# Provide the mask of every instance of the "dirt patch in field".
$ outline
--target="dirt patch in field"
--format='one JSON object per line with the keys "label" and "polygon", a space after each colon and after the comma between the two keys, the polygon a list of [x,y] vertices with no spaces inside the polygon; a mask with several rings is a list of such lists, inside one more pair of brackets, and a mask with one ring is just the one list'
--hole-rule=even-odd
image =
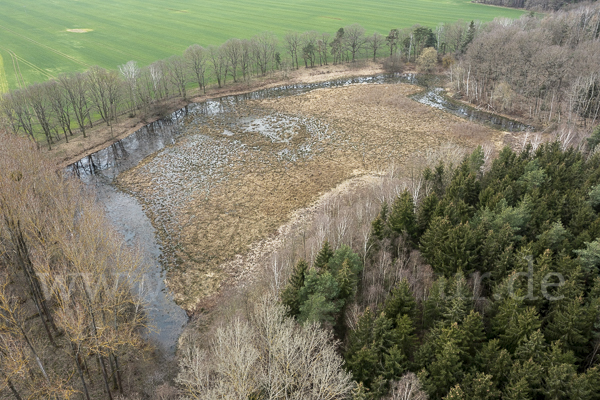
{"label": "dirt patch in field", "polygon": [[93,31],[93,29],[67,29],[67,32],[76,33],[85,33]]}
{"label": "dirt patch in field", "polygon": [[243,262],[231,262],[252,250],[252,245],[272,235],[300,209],[307,207],[322,195],[350,178],[383,173],[390,164],[402,165],[411,154],[438,146],[450,140],[469,147],[488,141],[498,141],[501,133],[412,101],[407,96],[421,89],[410,84],[393,85],[357,85],[339,88],[315,90],[306,94],[275,99],[246,101],[238,104],[221,104],[226,112],[197,116],[188,121],[185,136],[174,145],[166,148],[119,177],[118,184],[141,200],[160,235],[168,267],[167,282],[177,300],[186,310],[193,311],[208,305],[205,301],[225,283],[235,281],[252,267]]}

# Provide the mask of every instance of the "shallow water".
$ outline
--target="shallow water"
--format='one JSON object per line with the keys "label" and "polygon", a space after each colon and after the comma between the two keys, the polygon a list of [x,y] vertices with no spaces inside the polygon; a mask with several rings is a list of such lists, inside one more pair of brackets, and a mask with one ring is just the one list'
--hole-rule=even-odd
{"label": "shallow water", "polygon": [[535,127],[526,125],[514,120],[491,113],[479,110],[450,98],[444,94],[443,89],[439,88],[432,88],[416,94],[410,97],[423,104],[445,111],[474,122],[483,123],[495,129],[512,132],[519,131],[533,131]]}
{"label": "shallow water", "polygon": [[154,229],[138,201],[133,197],[116,189],[112,185],[104,183],[99,179],[92,184],[96,187],[97,199],[104,207],[109,219],[130,246],[138,246],[144,259],[147,270],[140,285],[143,289],[142,294],[147,303],[146,311],[155,328],[144,333],[147,337],[157,344],[170,355],[175,353],[177,341],[188,319],[187,314],[173,300],[172,296],[165,286],[163,273],[159,260],[161,250],[155,239]]}
{"label": "shallow water", "polygon": [[[223,97],[201,103],[193,103],[175,112],[166,118],[153,122],[114,144],[91,155],[67,167],[78,175],[93,175],[104,169],[113,177],[139,163],[142,159],[175,142],[178,136],[185,132],[186,125],[198,116],[231,112],[238,103],[248,100],[274,98],[302,94],[316,89],[337,87],[355,84],[383,84],[406,83],[421,85],[432,84],[428,79],[412,74],[393,74],[333,80],[319,83],[286,85],[274,88],[264,89],[244,94]],[[443,110],[471,121],[485,124],[497,129],[509,131],[532,131],[534,127],[520,123],[514,120],[476,109],[445,96],[442,89],[434,85],[425,88],[425,90],[412,96],[414,100],[426,105]],[[254,121],[250,118],[247,122],[254,123],[259,129],[270,121]],[[232,131],[227,130],[222,134],[230,136]]]}
{"label": "shallow water", "polygon": [[[161,156],[168,157],[174,169],[178,161],[186,165],[202,164],[198,171],[216,171],[221,163],[229,163],[232,158],[251,151],[235,140],[235,131],[255,132],[266,137],[273,143],[288,144],[302,129],[318,142],[328,133],[328,127],[324,126],[317,120],[273,114],[268,116],[249,115],[235,117],[236,106],[247,100],[273,98],[301,94],[316,89],[338,87],[353,84],[381,84],[408,83],[426,85],[426,79],[410,74],[342,79],[319,83],[289,85],[192,104],[142,128],[125,138],[71,165],[66,169],[97,189],[98,200],[105,208],[109,217],[117,229],[131,245],[139,245],[150,268],[145,280],[145,297],[149,304],[148,313],[157,330],[146,334],[170,353],[174,352],[177,340],[187,321],[187,315],[174,301],[172,296],[165,287],[163,272],[160,260],[163,255],[156,238],[156,232],[142,206],[134,197],[115,188],[114,179],[121,173],[136,166],[145,158],[177,142],[178,138],[191,131],[195,125],[206,123],[208,116],[220,116],[225,121],[231,120],[231,129],[223,129],[223,136],[232,138],[227,150],[213,145],[214,139],[197,134],[183,145],[167,149]],[[450,99],[434,84],[411,97],[416,101],[498,129],[513,131],[531,130],[533,128],[509,119],[480,111]],[[189,194],[180,186],[164,184],[161,197],[170,199],[169,207],[177,206],[179,197],[183,202]],[[286,147],[279,151],[277,158],[293,161],[299,157],[309,157],[315,146],[308,142],[296,152],[292,151]],[[219,176],[207,176],[206,190],[218,182]],[[193,179],[193,190],[200,190],[202,177],[200,173]],[[218,157],[205,157],[203,151],[217,152]],[[169,192],[170,185],[174,187],[173,192]],[[179,177],[171,176],[174,181]]]}

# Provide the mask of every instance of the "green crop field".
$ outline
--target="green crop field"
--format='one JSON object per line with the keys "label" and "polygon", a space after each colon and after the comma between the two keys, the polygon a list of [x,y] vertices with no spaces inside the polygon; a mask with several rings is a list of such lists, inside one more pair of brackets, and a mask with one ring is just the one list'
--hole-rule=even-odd
{"label": "green crop field", "polygon": [[232,37],[247,38],[263,31],[271,31],[280,36],[289,30],[303,31],[312,30],[335,32],[338,28],[354,23],[360,23],[369,34],[376,30],[385,35],[392,28],[408,27],[418,23],[432,28],[443,22],[453,22],[459,19],[489,21],[498,16],[518,18],[522,11],[471,3],[466,0],[251,0],[8,0],[1,0],[0,5],[0,64],[0,90],[47,79],[64,72],[84,70],[93,64],[111,69],[130,60],[137,60],[142,66],[180,52],[193,43],[204,45],[219,44]]}

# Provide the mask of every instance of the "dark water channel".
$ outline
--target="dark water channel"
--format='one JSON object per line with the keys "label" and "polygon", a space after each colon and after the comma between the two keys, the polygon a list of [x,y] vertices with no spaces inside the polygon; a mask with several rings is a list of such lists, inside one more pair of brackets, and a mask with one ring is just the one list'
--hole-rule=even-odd
{"label": "dark water channel", "polygon": [[95,187],[98,194],[98,200],[105,208],[110,219],[129,244],[140,246],[149,269],[144,281],[144,295],[149,305],[148,312],[157,330],[146,335],[172,354],[175,350],[177,341],[187,321],[187,315],[174,301],[164,284],[164,272],[160,265],[161,249],[156,240],[154,228],[139,202],[132,196],[115,188],[113,181],[119,174],[135,166],[145,158],[176,142],[178,137],[186,133],[187,125],[197,116],[226,113],[238,103],[248,100],[272,98],[302,94],[316,89],[337,87],[354,84],[383,84],[406,83],[418,84],[424,87],[423,91],[412,96],[414,100],[476,122],[483,123],[495,128],[510,131],[532,130],[533,128],[509,119],[475,109],[447,97],[430,79],[410,74],[397,75],[385,75],[335,80],[319,83],[290,85],[260,90],[245,94],[224,97],[199,103],[194,103],[142,128],[123,139],[67,167],[68,172],[77,175],[87,184]]}

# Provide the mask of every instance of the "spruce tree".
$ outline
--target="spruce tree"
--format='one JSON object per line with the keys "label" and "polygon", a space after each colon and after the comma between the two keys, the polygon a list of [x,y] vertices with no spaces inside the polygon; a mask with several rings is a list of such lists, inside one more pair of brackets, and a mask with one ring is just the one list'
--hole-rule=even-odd
{"label": "spruce tree", "polygon": [[338,272],[336,276],[337,281],[339,286],[339,295],[340,299],[345,300],[354,295],[356,288],[356,281],[355,277],[350,268],[348,259],[345,259],[340,270]]}
{"label": "spruce tree", "polygon": [[411,318],[414,318],[416,306],[416,304],[411,291],[407,279],[402,279],[392,290],[385,301],[384,310],[388,318],[394,320],[403,315],[407,315]]}
{"label": "spruce tree", "polygon": [[433,283],[428,296],[423,305],[423,311],[422,324],[424,328],[430,328],[434,326],[435,322],[439,320],[446,311],[447,305],[445,289],[447,285],[447,279],[443,277],[440,277]]}
{"label": "spruce tree", "polygon": [[379,240],[383,240],[388,235],[387,228],[387,216],[388,206],[386,202],[383,202],[380,213],[378,215],[372,222],[371,227],[371,236]]}
{"label": "spruce tree", "polygon": [[420,237],[427,229],[432,219],[438,204],[439,200],[434,191],[429,196],[425,197],[421,203],[418,209],[416,219],[416,236],[420,238]]}
{"label": "spruce tree", "polygon": [[467,31],[466,37],[461,47],[461,52],[465,52],[468,46],[473,40],[475,36],[476,30],[476,28],[473,20],[472,20]]}
{"label": "spruce tree", "polygon": [[474,362],[476,366],[477,370],[481,371],[492,376],[495,383],[499,386],[505,383],[512,364],[511,356],[506,349],[500,347],[500,343],[498,339],[492,339],[483,345],[476,355]]}
{"label": "spruce tree", "polygon": [[395,345],[388,350],[387,354],[384,354],[384,377],[389,381],[398,379],[408,370],[409,366],[409,361],[404,350],[397,345]]}
{"label": "spruce tree", "polygon": [[459,384],[458,384],[453,387],[452,387],[448,393],[444,398],[443,396],[443,400],[467,400],[467,398],[463,390]]}
{"label": "spruce tree", "polygon": [[481,372],[478,372],[473,375],[466,376],[464,380],[464,386],[465,398],[469,400],[491,400],[500,399],[501,394],[494,382],[492,376]]}
{"label": "spruce tree", "polygon": [[436,359],[428,366],[428,375],[426,380],[423,385],[432,398],[440,398],[446,394],[453,386],[460,382],[463,376],[463,365],[461,359],[461,352],[457,344],[450,341],[444,344],[440,352],[436,354]]}
{"label": "spruce tree", "polygon": [[321,249],[317,255],[314,264],[314,268],[319,271],[323,270],[327,270],[327,264],[333,255],[334,253],[328,241],[325,240]]}
{"label": "spruce tree", "polygon": [[368,307],[357,321],[356,328],[350,332],[348,342],[348,349],[346,353],[346,359],[353,357],[354,353],[358,352],[362,348],[371,344],[373,340],[373,325],[375,317],[372,311]]}
{"label": "spruce tree", "polygon": [[372,346],[365,345],[352,354],[353,355],[345,360],[348,368],[352,373],[353,378],[358,382],[363,384],[366,388],[370,389],[374,379],[374,375],[378,370],[377,366],[379,362],[379,358],[376,350],[371,347]]}
{"label": "spruce tree", "polygon": [[503,344],[507,349],[512,350],[516,349],[521,343],[528,341],[532,334],[540,328],[541,322],[537,311],[532,307],[528,307],[524,309],[513,310],[503,330],[504,332],[500,334],[500,338]]}
{"label": "spruce tree", "polygon": [[416,226],[415,207],[412,197],[407,190],[397,197],[393,204],[388,221],[390,228],[395,232],[399,234],[404,232],[410,236],[414,235]]}
{"label": "spruce tree", "polygon": [[286,286],[281,294],[281,300],[284,305],[288,307],[288,311],[289,315],[295,317],[299,314],[300,304],[300,300],[299,293],[305,282],[305,276],[308,269],[308,265],[305,260],[300,260],[294,268]]}
{"label": "spruce tree", "polygon": [[394,341],[396,345],[403,353],[409,360],[413,352],[416,341],[416,337],[414,333],[415,329],[412,319],[406,313],[397,317],[396,322],[396,327],[394,330]]}
{"label": "spruce tree", "polygon": [[584,305],[583,299],[581,297],[572,299],[564,299],[565,306],[556,306],[550,315],[550,321],[544,331],[549,340],[560,340],[566,348],[581,353],[585,352],[590,337],[594,322],[596,311]]}
{"label": "spruce tree", "polygon": [[502,399],[511,400],[528,400],[532,399],[531,392],[527,380],[523,377],[521,378],[515,377],[507,384],[503,391]]}
{"label": "spruce tree", "polygon": [[461,337],[461,347],[466,357],[463,359],[470,362],[481,348],[486,337],[483,322],[481,315],[473,310],[471,310],[470,314],[466,316],[460,325]]}

